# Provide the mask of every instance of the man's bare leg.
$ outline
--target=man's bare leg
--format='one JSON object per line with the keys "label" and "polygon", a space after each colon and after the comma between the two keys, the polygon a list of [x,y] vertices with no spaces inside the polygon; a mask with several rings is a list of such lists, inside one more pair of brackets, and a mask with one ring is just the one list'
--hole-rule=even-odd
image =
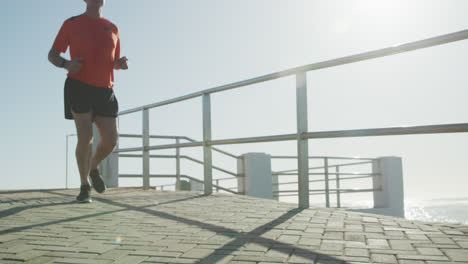
{"label": "man's bare leg", "polygon": [[93,156],[91,160],[90,169],[96,169],[101,161],[105,159],[115,148],[117,144],[118,138],[117,118],[110,117],[96,116],[94,122],[101,136],[101,140],[97,147],[96,151]]}
{"label": "man's bare leg", "polygon": [[93,132],[92,129],[92,113],[77,114],[72,112],[76,127],[78,139],[76,150],[76,157],[80,173],[81,185],[89,184],[88,176],[90,171],[90,165],[92,153]]}

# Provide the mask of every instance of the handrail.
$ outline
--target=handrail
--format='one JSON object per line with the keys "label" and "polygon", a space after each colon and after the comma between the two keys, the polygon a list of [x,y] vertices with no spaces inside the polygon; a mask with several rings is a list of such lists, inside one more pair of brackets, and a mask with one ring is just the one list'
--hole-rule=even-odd
{"label": "handrail", "polygon": [[[180,136],[171,136],[153,135],[149,135],[149,138],[167,139],[181,139],[186,137]],[[119,137],[136,138],[141,138],[144,136],[140,134],[119,134]]]}
{"label": "handrail", "polygon": [[379,128],[370,129],[348,130],[334,131],[312,132],[308,132],[303,134],[302,139],[325,138],[348,137],[380,136],[399,135],[428,134],[454,133],[468,132],[468,123],[458,123],[456,124],[429,125],[427,126],[403,126],[399,127]]}
{"label": "handrail", "polygon": [[289,76],[294,74],[332,67],[362,61],[378,58],[425,48],[440,45],[465,39],[468,39],[468,29],[435,37],[424,39],[419,41],[411,42],[386,48],[357,54],[339,58],[301,66],[294,68],[242,81],[216,87],[200,91],[172,99],[167,100],[156,103],[146,105],[119,112],[119,116],[131,113],[162,106],[182,101],[201,96],[205,94],[210,94],[241,87]]}
{"label": "handrail", "polygon": [[[455,133],[463,133],[468,132],[468,123],[459,123],[455,124],[432,125],[426,126],[409,126],[369,129],[347,130],[334,131],[312,132],[306,132],[300,135],[302,139],[317,139],[343,137],[385,136],[396,135],[428,134]],[[297,140],[297,134],[284,134],[284,135],[253,137],[231,139],[215,140],[207,141],[206,144],[211,146],[216,145],[233,144],[252,143],[265,142],[280,141]],[[198,147],[203,146],[203,142],[195,142],[141,147],[121,149],[117,149],[113,152],[124,152],[165,149],[188,147]]]}
{"label": "handrail", "polygon": [[[191,142],[197,142],[197,141],[191,138],[184,136],[167,136],[153,135],[148,136],[151,138],[166,139],[184,139]],[[219,149],[217,148],[212,148],[212,150],[213,150],[231,157],[236,159],[240,158],[240,157],[227,152]],[[119,134],[119,137],[136,138],[141,138],[144,136],[140,134]]]}

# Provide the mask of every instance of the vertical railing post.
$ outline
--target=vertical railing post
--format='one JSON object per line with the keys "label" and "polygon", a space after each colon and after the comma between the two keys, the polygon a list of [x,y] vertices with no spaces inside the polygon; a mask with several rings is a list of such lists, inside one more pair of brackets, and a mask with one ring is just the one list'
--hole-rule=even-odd
{"label": "vertical railing post", "polygon": [[337,198],[337,208],[341,208],[340,191],[340,167],[338,166],[337,165],[335,170],[336,172],[336,186],[337,192],[336,190]]}
{"label": "vertical railing post", "polygon": [[[176,191],[180,191],[180,148],[177,147],[176,150]],[[176,144],[179,144],[180,142],[179,138],[176,138]]]}
{"label": "vertical railing post", "polygon": [[326,156],[324,159],[325,177],[325,189],[326,207],[328,208],[330,207],[329,190],[329,178],[328,163],[328,159]]}
{"label": "vertical railing post", "polygon": [[211,109],[210,94],[204,93],[202,98],[203,110],[203,142],[204,164],[204,191],[205,195],[212,194],[212,154],[211,147],[208,142],[211,141]]}
{"label": "vertical railing post", "polygon": [[298,174],[299,208],[309,208],[309,184],[308,143],[308,139],[302,139],[302,133],[308,132],[307,97],[307,77],[305,72],[301,72],[296,75],[296,89],[297,123],[297,141],[298,163]]}
{"label": "vertical railing post", "polygon": [[219,192],[219,186],[218,188],[219,184],[219,180],[217,178],[216,183],[217,187],[216,188],[216,192]]}
{"label": "vertical railing post", "polygon": [[278,174],[272,174],[272,190],[273,198],[279,201],[280,197],[279,196],[279,178]]}
{"label": "vertical railing post", "polygon": [[143,186],[144,190],[145,190],[149,189],[150,185],[150,163],[149,150],[146,148],[149,147],[150,142],[149,131],[149,109],[144,109],[143,112],[143,132],[142,130],[143,138],[143,148],[144,146],[143,155]]}

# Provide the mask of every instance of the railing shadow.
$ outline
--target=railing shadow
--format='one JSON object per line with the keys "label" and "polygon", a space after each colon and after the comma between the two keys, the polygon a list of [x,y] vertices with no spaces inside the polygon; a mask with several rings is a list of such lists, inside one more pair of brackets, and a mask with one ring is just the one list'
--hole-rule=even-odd
{"label": "railing shadow", "polygon": [[200,260],[200,263],[216,263],[225,257],[227,253],[231,253],[243,246],[246,242],[268,246],[274,243],[277,247],[273,250],[289,254],[290,249],[294,249],[298,252],[294,255],[310,260],[312,264],[317,258],[329,261],[333,261],[345,264],[347,262],[325,254],[321,254],[312,250],[309,250],[275,240],[261,237],[259,236],[265,233],[272,228],[281,224],[290,219],[304,210],[300,208],[296,208],[289,211],[285,214],[272,221],[265,224],[247,233],[243,232],[238,232],[235,230],[198,221],[176,216],[163,212],[150,210],[146,207],[155,207],[153,205],[142,207],[137,207],[113,201],[105,198],[100,197],[95,199],[104,203],[126,208],[130,210],[142,212],[155,216],[179,222],[186,224],[200,227],[216,233],[223,233],[224,236],[235,238],[235,240],[225,245],[217,251],[223,250],[223,255],[217,254],[215,252]]}
{"label": "railing shadow", "polygon": [[11,215],[16,214],[28,209],[33,209],[37,208],[55,206],[62,205],[66,205],[76,203],[74,202],[63,202],[59,203],[52,203],[46,204],[30,205],[15,207],[1,211],[0,212],[0,219]]}
{"label": "railing shadow", "polygon": [[[154,210],[149,208],[156,208],[159,206],[205,197],[208,195],[202,194],[200,195],[154,204],[139,207],[115,201],[102,197],[93,197],[94,200],[113,206],[122,208],[123,209],[103,212],[75,217],[32,225],[11,228],[6,230],[0,231],[0,235],[21,231],[37,227],[47,226],[110,214],[126,211],[133,211],[145,213],[154,216],[202,228],[227,237],[235,239],[199,261],[202,263],[215,263],[240,248],[247,243],[257,244],[268,247],[275,245],[274,250],[287,254],[289,254],[291,250],[295,250],[294,255],[309,260],[312,264],[317,259],[332,261],[340,263],[347,263],[347,262],[325,254],[321,254],[312,250],[301,248],[297,246],[272,239],[260,237],[260,236],[276,226],[280,225],[303,211],[304,209],[297,208],[290,210],[276,219],[260,226],[249,232],[241,232],[228,228],[181,217]],[[51,191],[46,192],[67,197],[75,197],[72,195],[64,194]],[[52,205],[47,205],[29,206],[28,208],[38,208]],[[71,204],[75,202],[66,202],[62,204]],[[11,214],[15,212],[14,207]],[[220,251],[224,252],[221,255]]]}
{"label": "railing shadow", "polygon": [[30,193],[36,193],[52,191],[65,190],[60,188],[58,189],[47,189],[33,190],[35,189],[29,190],[0,190],[0,195],[9,194],[13,194]]}

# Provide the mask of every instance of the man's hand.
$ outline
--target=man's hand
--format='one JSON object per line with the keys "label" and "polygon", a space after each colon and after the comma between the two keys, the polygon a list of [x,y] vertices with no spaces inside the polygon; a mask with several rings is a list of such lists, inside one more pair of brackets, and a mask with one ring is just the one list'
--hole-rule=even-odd
{"label": "man's hand", "polygon": [[64,67],[67,71],[73,74],[78,73],[80,70],[82,66],[83,58],[75,58],[70,61],[65,62]]}
{"label": "man's hand", "polygon": [[128,68],[128,64],[127,62],[128,60],[125,56],[115,60],[114,64],[114,68],[117,69],[122,69],[127,70]]}

